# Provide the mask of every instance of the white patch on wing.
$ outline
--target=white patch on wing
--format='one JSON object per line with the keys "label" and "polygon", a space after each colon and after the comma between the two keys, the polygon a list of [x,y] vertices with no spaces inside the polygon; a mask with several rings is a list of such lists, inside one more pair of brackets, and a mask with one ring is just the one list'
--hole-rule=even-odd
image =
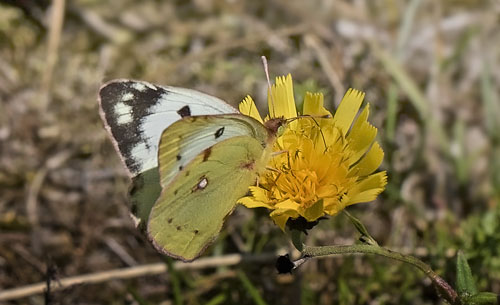
{"label": "white patch on wing", "polygon": [[121,100],[123,102],[131,100],[134,98],[134,94],[131,92],[127,92],[122,95]]}
{"label": "white patch on wing", "polygon": [[[132,88],[138,91],[143,92],[145,89],[146,91],[146,85],[144,83],[138,82],[136,82],[132,84]],[[156,88],[155,89],[156,91]]]}
{"label": "white patch on wing", "polygon": [[133,84],[133,88],[137,90],[142,92],[142,91],[146,90],[146,86],[148,88],[156,91],[157,89],[158,88],[154,85],[150,83],[146,82],[137,82]]}
{"label": "white patch on wing", "polygon": [[142,142],[131,149],[131,155],[134,160],[138,162],[139,168],[138,172],[142,172],[157,166],[157,157],[153,158],[151,156],[155,156],[158,148],[158,144],[152,145],[148,148],[146,143]]}
{"label": "white patch on wing", "polygon": [[126,124],[131,123],[133,119],[132,112],[132,107],[122,102],[120,102],[115,105],[114,110],[116,117],[117,124],[122,125]]}
{"label": "white patch on wing", "polygon": [[146,82],[147,83],[144,83],[147,87],[151,89],[156,91],[157,89],[158,88],[154,85]]}

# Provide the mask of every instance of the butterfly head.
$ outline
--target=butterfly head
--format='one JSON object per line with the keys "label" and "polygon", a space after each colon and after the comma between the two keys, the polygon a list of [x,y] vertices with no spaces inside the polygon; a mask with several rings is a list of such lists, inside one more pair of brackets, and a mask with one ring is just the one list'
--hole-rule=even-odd
{"label": "butterfly head", "polygon": [[287,124],[287,120],[283,117],[277,117],[279,118],[274,118],[270,119],[264,123],[265,126],[269,133],[272,137],[275,137],[282,132],[283,127]]}

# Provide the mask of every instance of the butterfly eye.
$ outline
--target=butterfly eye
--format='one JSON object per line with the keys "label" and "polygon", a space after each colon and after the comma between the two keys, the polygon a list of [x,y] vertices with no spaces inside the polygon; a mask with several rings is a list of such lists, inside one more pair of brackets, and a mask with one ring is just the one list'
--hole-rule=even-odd
{"label": "butterfly eye", "polygon": [[282,135],[283,135],[283,134],[285,131],[286,127],[285,125],[281,125],[281,127],[280,125],[277,131],[277,135],[278,137]]}

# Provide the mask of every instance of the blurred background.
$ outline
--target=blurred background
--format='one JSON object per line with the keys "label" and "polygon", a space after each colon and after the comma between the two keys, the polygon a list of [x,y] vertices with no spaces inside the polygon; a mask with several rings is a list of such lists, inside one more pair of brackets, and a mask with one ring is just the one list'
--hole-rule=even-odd
{"label": "blurred background", "polygon": [[[159,262],[172,266],[172,262],[159,255],[136,229],[128,215],[127,190],[129,181],[99,119],[96,97],[100,84],[114,78],[131,78],[196,89],[219,97],[236,106],[248,93],[264,107],[267,86],[260,55],[268,56],[271,77],[292,73],[298,102],[306,91],[323,91],[328,109],[334,109],[348,88],[353,87],[366,92],[366,100],[372,104],[370,121],[380,130],[378,136],[386,154],[382,169],[388,170],[389,182],[386,190],[377,201],[353,206],[348,211],[360,218],[381,245],[421,258],[454,285],[456,250],[464,250],[480,289],[500,293],[500,2],[496,0],[388,0],[380,1],[358,0],[281,0],[263,1],[207,0],[184,1],[4,0],[0,2],[0,291],[45,281]],[[41,294],[9,300],[5,304],[217,304],[443,304],[424,275],[411,267],[378,256],[333,257],[310,261],[291,274],[278,275],[274,267],[276,253],[288,253],[292,248],[288,239],[270,219],[265,211],[240,208],[229,218],[219,239],[203,256],[227,260],[227,255],[237,253],[260,259],[230,266],[201,267],[75,286],[51,293],[49,300]],[[340,215],[321,222],[307,237],[307,245],[351,244],[359,236],[344,215]]]}

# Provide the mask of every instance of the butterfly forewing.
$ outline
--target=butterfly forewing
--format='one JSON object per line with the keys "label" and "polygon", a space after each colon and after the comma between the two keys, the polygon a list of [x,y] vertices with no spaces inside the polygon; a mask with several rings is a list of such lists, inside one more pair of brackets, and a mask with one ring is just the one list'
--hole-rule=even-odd
{"label": "butterfly forewing", "polygon": [[237,113],[236,109],[219,99],[197,91],[175,87],[154,85],[146,82],[130,80],[114,80],[102,86],[99,92],[99,98],[101,115],[120,155],[132,177],[157,166],[158,143],[163,130],[176,121],[188,116],[233,113]]}

